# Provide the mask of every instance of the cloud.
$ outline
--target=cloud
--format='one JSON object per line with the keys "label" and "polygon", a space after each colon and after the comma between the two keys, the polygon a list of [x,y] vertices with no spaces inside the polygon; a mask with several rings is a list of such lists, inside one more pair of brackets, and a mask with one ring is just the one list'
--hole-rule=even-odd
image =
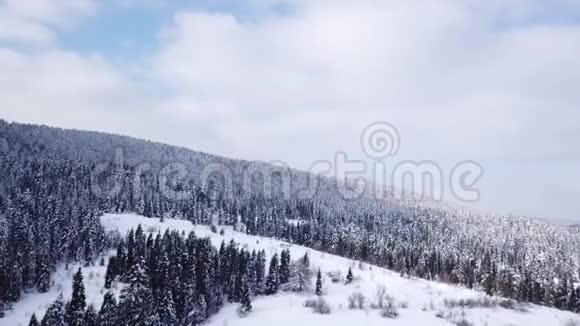
{"label": "cloud", "polygon": [[24,44],[41,45],[53,44],[56,36],[54,28],[64,28],[69,27],[76,22],[79,17],[95,14],[96,8],[96,3],[92,0],[38,0],[32,1],[10,0],[2,0],[0,3],[0,41],[7,41]]}
{"label": "cloud", "polygon": [[[571,18],[580,11],[577,1],[461,1],[457,0],[431,1],[308,1],[254,0],[248,10],[275,10],[276,6],[288,6],[288,11],[247,20],[224,10],[207,11],[200,9],[176,12],[172,20],[160,28],[154,51],[138,64],[114,65],[105,55],[87,56],[54,47],[29,53],[7,48],[0,50],[0,89],[1,113],[5,118],[70,127],[105,130],[147,138],[234,157],[265,160],[283,160],[298,168],[307,168],[314,160],[331,159],[334,151],[344,150],[353,158],[365,158],[359,146],[359,134],[367,124],[379,120],[392,122],[402,135],[401,151],[396,159],[435,160],[446,168],[463,159],[480,161],[485,167],[481,207],[526,214],[573,217],[580,207],[569,204],[580,180],[577,169],[570,168],[580,163],[580,113],[575,106],[580,100],[576,87],[580,84],[580,23]],[[17,8],[1,2],[19,21],[32,21],[36,27],[48,26],[45,35],[39,31],[13,37],[28,42],[54,42],[59,16],[70,20],[95,13],[90,1],[85,7],[59,7],[68,9]],[[556,196],[546,196],[542,186],[547,184]]]}
{"label": "cloud", "polygon": [[[569,103],[578,103],[580,96],[572,89],[580,80],[580,66],[573,57],[580,52],[580,29],[576,26],[535,26],[496,30],[494,16],[453,1],[430,4],[422,1],[381,3],[363,1],[308,6],[294,16],[245,24],[226,14],[186,13],[176,15],[174,25],[162,33],[162,47],[153,60],[153,68],[161,80],[173,86],[177,92],[226,103],[247,116],[280,115],[285,117],[305,111],[342,112],[352,121],[363,123],[370,116],[396,121],[412,135],[425,133],[441,140],[446,152],[453,150],[454,154],[540,158],[557,155],[561,149],[548,153],[552,147],[576,131],[568,119],[551,116],[554,106],[564,115],[574,114]],[[548,122],[558,123],[564,129],[548,134],[537,128]],[[541,134],[542,150],[528,144],[523,136]],[[516,150],[506,153],[503,148],[506,140],[517,142],[511,146]],[[471,134],[474,142],[466,143],[455,134]],[[334,123],[333,114],[328,114],[321,123]],[[449,129],[441,135],[441,126]],[[421,116],[430,118],[422,122]]]}

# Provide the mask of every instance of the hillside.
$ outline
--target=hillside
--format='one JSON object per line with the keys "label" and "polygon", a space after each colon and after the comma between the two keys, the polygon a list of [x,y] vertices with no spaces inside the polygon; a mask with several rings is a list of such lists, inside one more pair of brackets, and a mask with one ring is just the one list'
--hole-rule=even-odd
{"label": "hillside", "polygon": [[[141,215],[186,219],[198,224],[217,222],[228,226],[243,221],[249,234],[282,240],[346,258],[359,260],[411,277],[438,280],[517,300],[569,310],[579,310],[577,290],[571,285],[579,281],[578,266],[580,231],[520,217],[497,216],[413,198],[400,199],[390,193],[380,199],[369,194],[350,200],[340,195],[337,181],[331,178],[266,164],[228,159],[177,147],[121,136],[0,121],[0,178],[0,256],[0,315],[20,300],[21,294],[31,290],[49,291],[50,274],[60,264],[82,261],[92,264],[110,245],[98,220],[101,214],[135,212]],[[312,192],[303,192],[313,184],[317,185]]]}
{"label": "hillside", "polygon": [[[483,293],[443,284],[413,278],[409,279],[379,267],[331,255],[304,247],[264,237],[249,235],[233,231],[231,227],[225,227],[224,235],[212,232],[208,226],[194,225],[184,220],[166,220],[162,223],[156,218],[147,218],[131,214],[106,214],[101,219],[106,231],[117,231],[123,234],[140,224],[147,233],[164,233],[168,228],[187,233],[193,230],[198,237],[209,237],[213,246],[218,248],[223,240],[227,243],[232,240],[248,250],[265,250],[268,258],[282,250],[288,248],[294,260],[308,252],[312,268],[323,271],[323,297],[331,307],[331,313],[327,315],[314,314],[310,309],[303,306],[307,299],[315,297],[312,289],[306,293],[281,292],[271,297],[257,296],[253,301],[253,310],[245,317],[239,317],[236,311],[239,304],[226,304],[223,309],[205,323],[210,326],[234,325],[265,325],[273,323],[284,325],[348,325],[352,324],[377,325],[389,324],[405,326],[412,325],[450,325],[464,321],[471,323],[462,325],[514,326],[545,325],[567,325],[573,321],[580,323],[580,317],[574,314],[534,305],[515,305],[523,311],[507,309],[497,305],[501,299],[486,298]],[[32,313],[41,318],[46,308],[61,292],[70,297],[72,276],[78,265],[71,265],[67,272],[62,265],[53,278],[55,285],[49,293],[41,294],[35,293],[27,294],[14,308],[0,324],[17,326],[26,325]],[[103,295],[106,291],[103,287],[106,268],[102,266],[82,267],[86,277],[87,303],[100,307]],[[386,319],[380,315],[380,311],[371,309],[370,305],[376,298],[377,289],[383,286],[397,305],[398,318]],[[487,308],[450,307],[450,302],[462,300],[483,303],[485,299],[498,301]],[[348,296],[359,291],[367,298],[363,310],[348,309]],[[344,285],[344,277],[350,266],[354,270],[355,280],[352,284]],[[342,276],[342,282],[333,283],[329,274]],[[113,286],[117,291],[125,285],[119,283]]]}

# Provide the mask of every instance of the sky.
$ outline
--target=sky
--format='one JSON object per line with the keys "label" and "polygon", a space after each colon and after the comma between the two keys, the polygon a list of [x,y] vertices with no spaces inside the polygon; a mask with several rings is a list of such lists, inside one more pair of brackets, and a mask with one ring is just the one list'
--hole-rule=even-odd
{"label": "sky", "polygon": [[314,161],[331,160],[339,150],[352,159],[372,161],[361,148],[360,137],[366,126],[380,120],[392,124],[400,135],[399,151],[388,163],[435,161],[447,177],[454,165],[465,160],[477,162],[484,172],[476,184],[481,196],[477,202],[461,204],[495,212],[580,222],[580,39],[580,0],[383,0],[245,0],[206,0],[188,1],[158,0],[0,0],[0,119],[70,128],[104,131],[139,137],[235,158],[268,161],[278,160],[300,169],[308,169]]}

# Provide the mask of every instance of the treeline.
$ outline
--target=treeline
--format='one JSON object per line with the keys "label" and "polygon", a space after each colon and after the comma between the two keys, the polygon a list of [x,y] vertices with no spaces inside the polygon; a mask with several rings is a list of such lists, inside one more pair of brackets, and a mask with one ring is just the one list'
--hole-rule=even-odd
{"label": "treeline", "polygon": [[[35,314],[31,318],[30,325],[54,326],[109,326],[198,325],[219,311],[226,301],[240,303],[239,313],[244,315],[252,311],[252,298],[257,295],[274,295],[280,290],[303,291],[310,289],[312,272],[307,254],[295,262],[291,261],[290,252],[286,250],[272,256],[266,269],[266,254],[264,250],[250,252],[231,241],[227,244],[223,242],[218,250],[211,245],[209,238],[199,238],[192,232],[187,235],[174,231],[168,231],[163,234],[146,236],[140,226],[135,230],[131,230],[123,241],[118,244],[116,254],[110,258],[105,278],[105,287],[110,289],[116,282],[123,282],[124,287],[121,291],[118,303],[111,291],[105,294],[102,306],[98,311],[92,306],[87,306],[81,269],[74,275],[72,299],[65,303],[61,294],[49,308],[40,323]],[[321,286],[317,283],[317,294]]]}
{"label": "treeline", "polygon": [[[43,267],[36,269],[33,282],[29,272],[37,265],[43,266],[45,248],[50,248],[49,272],[58,261],[88,260],[105,246],[97,216],[102,212],[134,212],[148,216],[185,218],[195,223],[215,222],[231,225],[239,220],[247,225],[247,233],[277,238],[338,255],[371,263],[397,271],[404,275],[443,281],[481,290],[491,294],[572,310],[573,298],[562,304],[564,295],[570,299],[577,295],[572,286],[578,279],[579,231],[536,222],[529,219],[484,215],[413,200],[400,200],[391,197],[381,198],[366,195],[354,200],[346,200],[339,195],[333,180],[287,169],[281,170],[265,164],[252,165],[256,178],[243,179],[251,163],[222,158],[181,148],[112,135],[8,123],[0,120],[0,238],[0,265],[2,276],[15,269],[27,270],[23,277],[2,277],[0,283],[0,311],[16,300],[23,289],[34,287],[48,279]],[[206,166],[216,164],[227,168],[227,173],[202,180],[200,176]],[[186,167],[187,175],[173,174],[163,177],[160,171],[176,162]],[[317,179],[318,185],[312,196],[301,196],[298,191]],[[285,178],[291,181],[290,196],[280,194]],[[169,197],[164,187],[181,194]],[[272,177],[271,187],[265,187],[267,177]],[[44,281],[36,281],[37,275],[43,275]],[[123,156],[114,156],[121,147]]]}
{"label": "treeline", "polygon": [[[371,237],[341,236],[335,238],[331,228],[319,225],[315,227],[307,223],[300,224],[286,224],[276,236],[287,241],[301,245],[307,246],[336,255],[363,261],[398,272],[405,277],[416,277],[461,285],[465,287],[482,291],[491,296],[496,295],[524,302],[532,303],[580,313],[580,287],[574,285],[574,278],[569,278],[566,273],[558,274],[556,279],[547,277],[540,272],[529,268],[522,267],[518,269],[499,267],[493,251],[488,250],[484,252],[483,257],[477,259],[465,257],[459,253],[448,253],[436,250],[426,252],[417,247],[398,246],[394,243],[382,243],[373,241]],[[253,233],[253,225],[248,232]]]}

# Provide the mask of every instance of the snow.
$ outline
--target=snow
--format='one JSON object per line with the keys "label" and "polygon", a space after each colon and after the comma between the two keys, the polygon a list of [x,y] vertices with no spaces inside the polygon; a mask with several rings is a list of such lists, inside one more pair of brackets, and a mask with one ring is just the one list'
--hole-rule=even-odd
{"label": "snow", "polygon": [[[102,303],[104,294],[108,291],[102,286],[104,286],[106,266],[99,266],[100,258],[96,262],[96,266],[92,266],[86,267],[79,263],[72,264],[59,266],[53,275],[51,281],[51,287],[48,293],[39,293],[35,291],[23,294],[21,300],[13,304],[13,309],[6,312],[6,317],[0,320],[0,326],[27,326],[31,316],[34,312],[39,320],[44,316],[45,311],[52,302],[62,293],[65,300],[70,299],[72,292],[72,279],[75,272],[81,267],[83,272],[85,289],[87,296],[87,305],[93,304],[98,311]],[[110,289],[117,295],[120,291],[120,284],[115,284],[116,288]],[[113,255],[114,251],[107,254]]]}
{"label": "snow", "polygon": [[[509,325],[520,326],[561,326],[572,320],[580,324],[580,316],[575,314],[550,308],[528,305],[526,313],[499,307],[493,308],[453,309],[444,307],[444,300],[474,299],[486,297],[483,293],[441,283],[417,279],[407,279],[385,269],[269,238],[248,235],[234,231],[231,227],[218,226],[218,233],[211,232],[209,226],[195,225],[188,221],[166,219],[162,224],[158,218],[148,218],[132,214],[106,214],[101,219],[106,231],[118,231],[123,234],[141,224],[145,232],[164,232],[167,228],[186,232],[193,231],[200,237],[209,237],[214,246],[219,246],[221,242],[233,240],[249,249],[265,249],[268,256],[288,248],[294,261],[308,252],[312,267],[321,269],[324,276],[324,298],[332,308],[331,314],[321,315],[313,313],[311,309],[303,306],[306,299],[313,298],[314,294],[301,294],[282,292],[270,297],[256,297],[253,302],[253,310],[248,316],[241,318],[236,311],[238,304],[228,304],[207,322],[207,326],[254,326],[275,324],[279,326],[312,325],[328,326],[343,325],[398,325],[405,326],[426,325],[433,326],[453,324],[435,315],[441,311],[445,314],[453,313],[457,320],[464,318],[474,325],[501,326]],[[62,266],[53,278],[54,285],[50,292],[45,294],[31,293],[25,295],[21,301],[14,305],[14,310],[8,313],[6,318],[0,320],[0,326],[27,325],[31,314],[35,311],[39,317],[60,292],[70,297],[73,272],[80,266],[72,266],[67,270]],[[379,311],[368,308],[364,310],[349,310],[347,298],[354,292],[359,291],[365,295],[368,304],[374,300],[378,286],[385,286],[388,294],[398,303],[407,303],[409,307],[398,309],[400,316],[396,319],[386,319],[380,316]],[[105,291],[102,287],[104,283],[105,267],[95,266],[83,268],[88,303],[93,303],[99,308]],[[352,284],[334,283],[329,279],[328,272],[339,272],[344,277],[351,266],[356,279]],[[219,232],[223,228],[225,232],[222,237]]]}

